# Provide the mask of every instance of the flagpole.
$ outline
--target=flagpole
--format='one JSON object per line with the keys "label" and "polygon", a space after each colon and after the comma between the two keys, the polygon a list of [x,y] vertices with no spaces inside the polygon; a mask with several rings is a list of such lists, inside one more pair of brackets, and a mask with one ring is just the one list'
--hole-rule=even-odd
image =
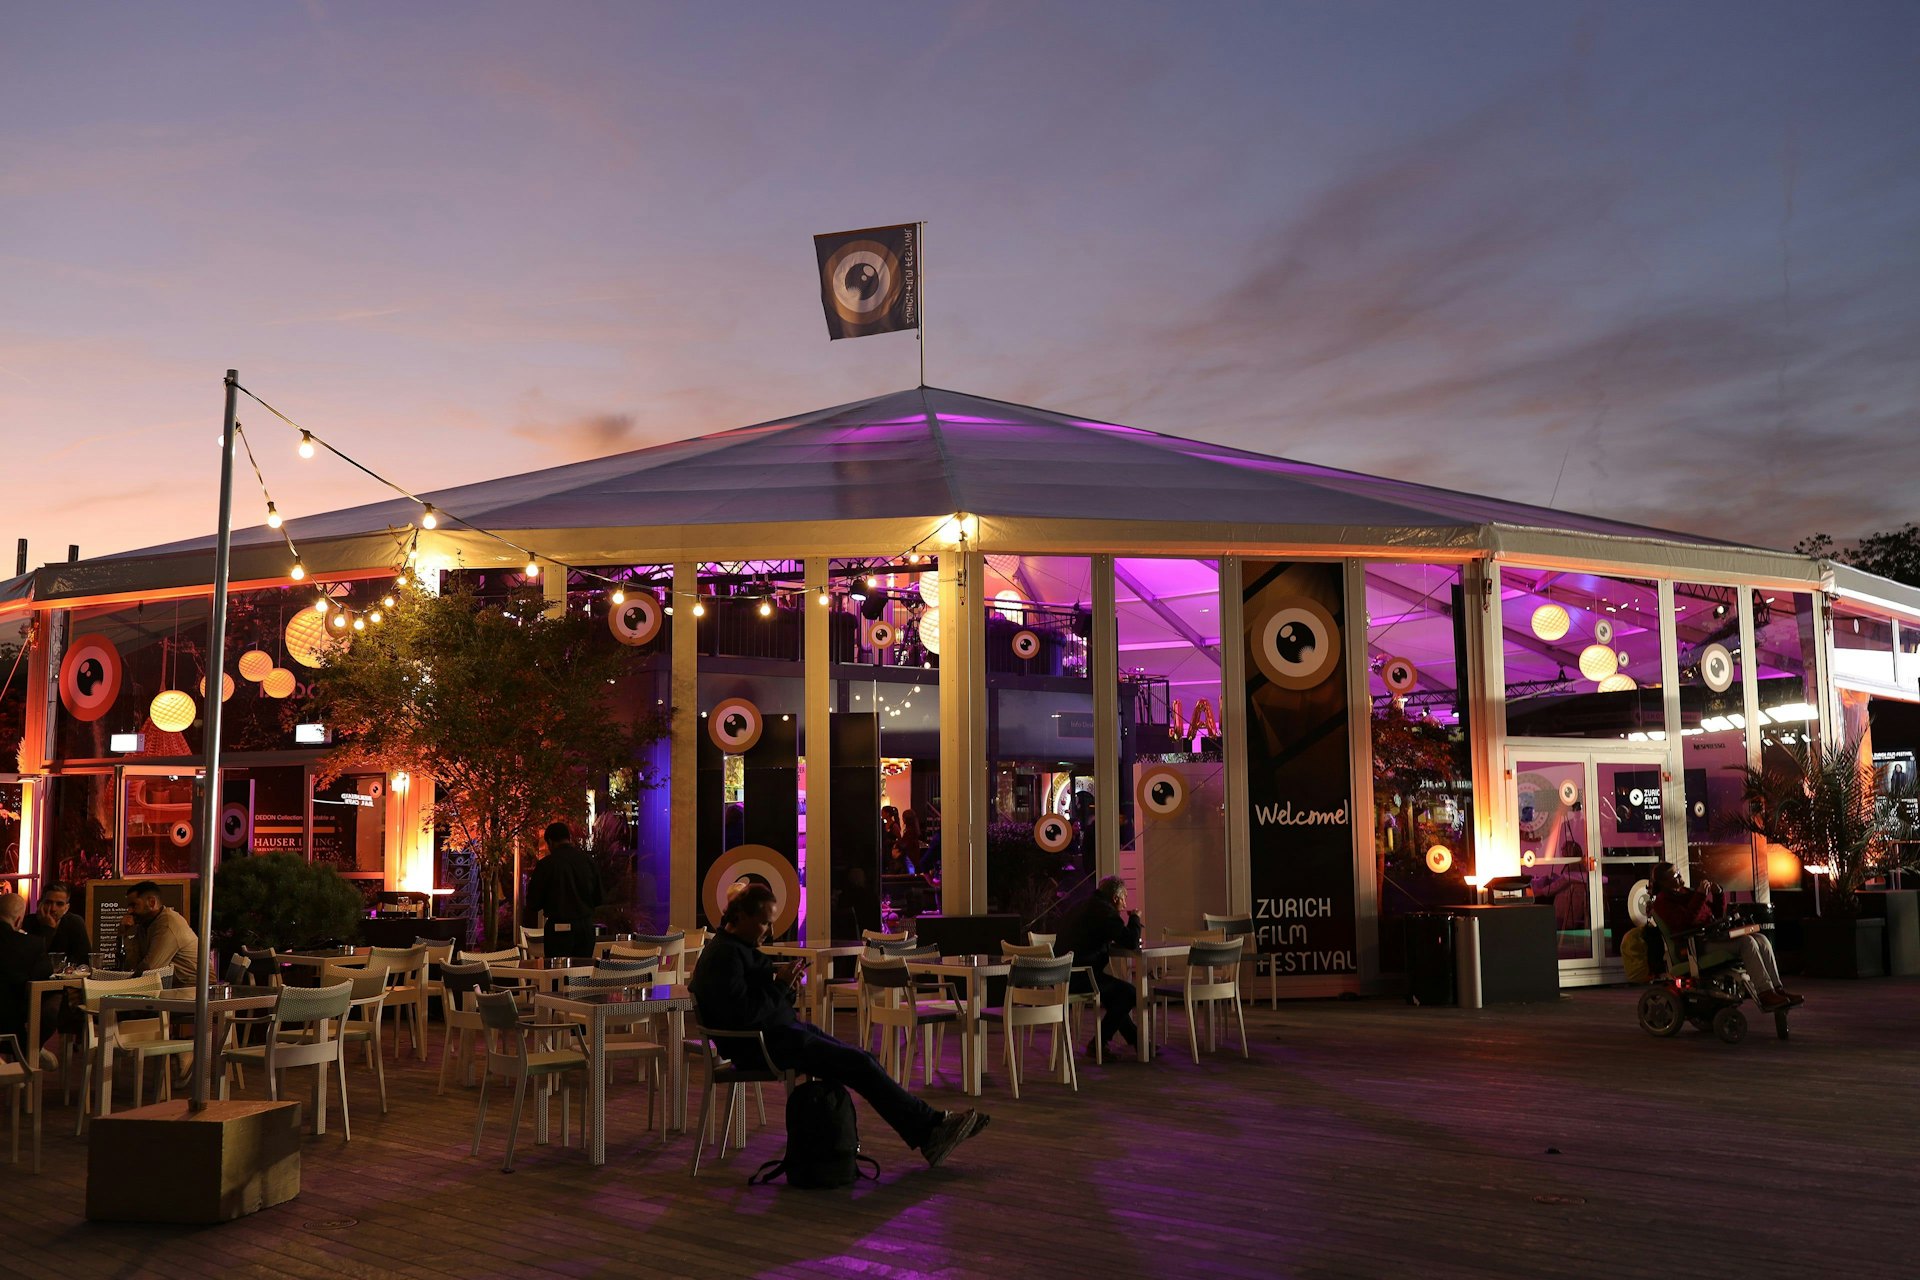
{"label": "flagpole", "polygon": [[918,223],[918,243],[916,247],[917,266],[916,277],[916,299],[917,321],[916,331],[919,355],[919,386],[926,387],[926,365],[924,335],[925,325],[924,296],[925,260],[924,247],[926,222]]}

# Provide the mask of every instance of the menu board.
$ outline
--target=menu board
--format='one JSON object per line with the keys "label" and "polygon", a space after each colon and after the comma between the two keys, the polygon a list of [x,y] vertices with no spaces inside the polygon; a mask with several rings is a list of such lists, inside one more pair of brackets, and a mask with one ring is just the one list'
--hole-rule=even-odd
{"label": "menu board", "polygon": [[[96,951],[107,953],[109,966],[118,966],[121,954],[121,922],[127,915],[126,890],[141,882],[141,878],[94,879],[82,885],[85,896],[84,914]],[[185,916],[189,915],[190,879],[155,879],[162,903]]]}

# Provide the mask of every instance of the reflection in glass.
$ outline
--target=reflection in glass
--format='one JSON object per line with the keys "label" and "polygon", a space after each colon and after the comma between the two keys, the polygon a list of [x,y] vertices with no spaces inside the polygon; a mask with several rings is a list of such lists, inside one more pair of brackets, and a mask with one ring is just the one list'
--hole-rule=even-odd
{"label": "reflection in glass", "polygon": [[1660,682],[1659,608],[1656,583],[1565,571],[1502,566],[1501,617],[1508,736],[1663,739],[1665,730]]}

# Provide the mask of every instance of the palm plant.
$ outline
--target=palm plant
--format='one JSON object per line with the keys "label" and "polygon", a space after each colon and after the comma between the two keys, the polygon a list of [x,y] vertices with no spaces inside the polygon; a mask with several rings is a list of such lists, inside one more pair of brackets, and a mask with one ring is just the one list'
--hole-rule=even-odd
{"label": "palm plant", "polygon": [[1829,876],[1833,902],[1841,914],[1852,915],[1859,911],[1858,891],[1870,880],[1919,865],[1911,842],[1914,832],[1907,796],[1878,793],[1873,769],[1863,761],[1858,739],[1823,747],[1804,742],[1787,749],[1782,757],[1745,772],[1746,828],[1791,850],[1808,867],[1822,867]]}

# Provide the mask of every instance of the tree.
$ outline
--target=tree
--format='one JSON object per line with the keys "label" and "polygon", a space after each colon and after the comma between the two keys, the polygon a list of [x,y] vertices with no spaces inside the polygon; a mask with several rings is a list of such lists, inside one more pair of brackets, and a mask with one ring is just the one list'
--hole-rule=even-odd
{"label": "tree", "polygon": [[582,824],[586,791],[609,773],[632,766],[643,746],[664,734],[666,721],[649,706],[623,711],[613,696],[633,654],[584,615],[549,616],[538,587],[517,588],[502,599],[484,600],[464,582],[438,597],[410,588],[384,619],[327,654],[315,683],[315,703],[341,741],[327,761],[333,775],[358,770],[405,771],[433,778],[439,788],[435,814],[477,857],[489,937],[495,929],[496,907],[516,846],[530,850],[544,826],[555,818]]}
{"label": "tree", "polygon": [[1818,533],[1797,543],[1794,550],[1808,556],[1833,560],[1911,586],[1920,586],[1920,524],[1909,522],[1896,529],[1868,534],[1849,547],[1841,544],[1828,534]]}

